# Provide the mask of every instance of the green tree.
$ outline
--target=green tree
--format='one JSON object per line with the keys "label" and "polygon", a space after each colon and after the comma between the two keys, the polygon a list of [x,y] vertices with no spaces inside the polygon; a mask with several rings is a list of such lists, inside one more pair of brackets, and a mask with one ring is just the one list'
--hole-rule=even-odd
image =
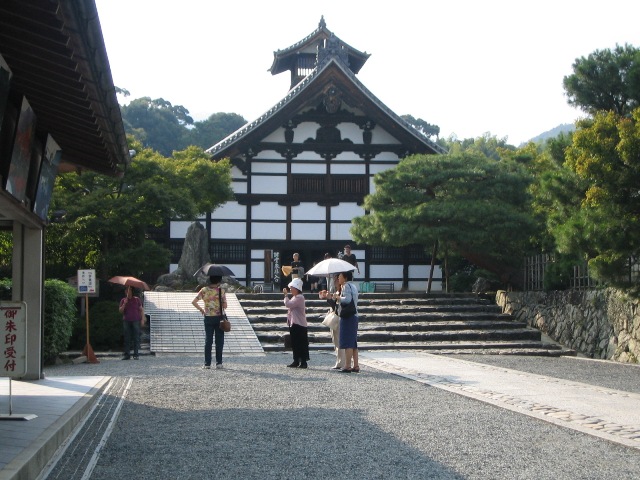
{"label": "green tree", "polygon": [[582,57],[576,60],[573,65],[573,74],[564,77],[563,84],[568,97],[568,103],[575,106],[592,115],[599,111],[612,111],[619,115],[628,115],[634,109],[640,105],[640,51],[631,45],[620,46],[616,45],[615,49],[596,50],[586,58]]}
{"label": "green tree", "polygon": [[126,132],[134,136],[140,143],[157,151],[166,156],[170,156],[173,151],[185,149],[187,145],[188,126],[193,125],[194,121],[189,115],[189,111],[185,107],[178,105],[174,106],[169,102],[161,98],[153,100],[149,97],[143,97],[132,101],[128,105],[121,107],[122,116]]}
{"label": "green tree", "polygon": [[612,111],[596,113],[593,119],[580,120],[573,138],[573,143],[566,151],[566,170],[551,178],[554,188],[545,186],[550,198],[562,211],[550,218],[550,226],[560,253],[577,253],[589,261],[590,270],[595,277],[615,282],[629,258],[640,256],[640,196],[637,189],[640,184],[640,107],[631,113],[631,118],[618,115]]}
{"label": "green tree", "polygon": [[417,119],[412,116],[407,114],[400,117],[410,124],[416,129],[428,137],[434,137],[438,138],[440,133],[440,126],[430,124],[424,120],[420,118]]}
{"label": "green tree", "polygon": [[175,153],[173,160],[133,142],[130,146],[138,152],[119,179],[88,172],[60,174],[57,179],[50,211],[65,211],[63,221],[49,225],[46,237],[46,256],[47,268],[61,278],[81,268],[96,268],[99,277],[104,279],[117,274],[129,274],[146,278],[145,273],[164,272],[169,262],[169,252],[148,238],[149,227],[161,227],[173,218],[193,219],[200,214],[212,211],[232,197],[230,166],[228,161],[212,162],[201,148],[193,147]]}
{"label": "green tree", "polygon": [[188,131],[186,138],[189,145],[194,145],[202,148],[207,149],[237,130],[247,123],[243,117],[234,113],[214,113],[207,120],[195,122],[194,128]]}
{"label": "green tree", "polygon": [[470,261],[475,265],[498,275],[503,282],[520,283],[520,277],[514,277],[516,266],[520,264],[530,236],[535,225],[529,213],[529,196],[526,190],[532,179],[522,166],[512,161],[495,161],[477,153],[466,152],[460,155],[414,156],[404,159],[394,168],[381,172],[374,177],[375,192],[365,198],[365,208],[370,214],[354,219],[351,232],[355,241],[376,245],[401,246],[420,244],[429,249],[436,244],[446,252],[456,253]]}

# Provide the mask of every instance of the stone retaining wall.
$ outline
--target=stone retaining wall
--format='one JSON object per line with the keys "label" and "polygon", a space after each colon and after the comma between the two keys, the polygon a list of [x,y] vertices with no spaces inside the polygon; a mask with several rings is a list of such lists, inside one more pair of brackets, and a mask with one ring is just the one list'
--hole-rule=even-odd
{"label": "stone retaining wall", "polygon": [[504,313],[511,314],[518,320],[522,321],[546,334],[554,340],[591,358],[606,359],[627,363],[640,363],[640,300],[631,298],[621,291],[613,289],[583,291],[523,292],[497,291],[496,301]]}

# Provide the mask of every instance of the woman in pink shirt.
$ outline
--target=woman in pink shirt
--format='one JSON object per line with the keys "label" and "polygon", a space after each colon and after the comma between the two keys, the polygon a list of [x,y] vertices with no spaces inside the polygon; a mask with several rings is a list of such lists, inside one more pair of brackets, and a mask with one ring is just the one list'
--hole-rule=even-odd
{"label": "woman in pink shirt", "polygon": [[307,362],[309,358],[308,326],[306,316],[305,299],[302,293],[303,283],[300,278],[294,278],[288,285],[291,292],[291,297],[289,297],[287,288],[283,288],[284,300],[284,305],[288,308],[287,317],[287,324],[289,328],[293,353],[293,362],[287,367],[294,368],[307,368]]}

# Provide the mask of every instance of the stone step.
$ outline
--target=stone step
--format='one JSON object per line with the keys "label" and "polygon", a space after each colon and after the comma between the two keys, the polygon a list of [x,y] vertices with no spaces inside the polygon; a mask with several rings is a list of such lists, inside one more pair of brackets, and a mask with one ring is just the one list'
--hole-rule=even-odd
{"label": "stone step", "polygon": [[[411,307],[411,306],[436,308],[439,307],[453,307],[457,308],[464,307],[496,307],[495,303],[484,300],[479,300],[474,298],[468,299],[458,299],[457,301],[453,299],[421,299],[417,298],[395,299],[381,299],[377,300],[359,296],[359,306],[392,307]],[[239,300],[245,308],[247,308],[283,306],[283,297],[281,294],[275,299],[251,298]],[[306,306],[327,305],[327,301],[322,299],[305,297]],[[241,293],[236,295],[240,297]]]}
{"label": "stone step", "polygon": [[[451,330],[424,332],[414,331],[405,332],[383,331],[370,331],[358,329],[358,344],[367,342],[376,343],[388,342],[392,343],[403,342],[457,341],[514,340],[541,341],[541,333],[534,329],[528,328],[524,329],[498,330]],[[282,341],[282,336],[287,332],[287,328],[272,330],[268,332],[256,331],[257,336],[263,346],[268,343],[278,343]],[[331,343],[331,338],[328,329],[324,331],[308,331],[309,343]]]}
{"label": "stone step", "polygon": [[[576,352],[554,344],[532,341],[460,341],[456,342],[444,341],[435,341],[431,342],[358,342],[358,350],[424,350],[438,354],[478,354],[501,355],[514,355],[557,356],[575,356]],[[309,344],[310,351],[333,351],[333,344]],[[270,344],[264,346],[264,351],[286,351],[282,343]]]}
{"label": "stone step", "polygon": [[[384,331],[407,332],[412,331],[416,332],[473,329],[479,330],[528,329],[526,322],[506,321],[491,322],[471,320],[467,321],[446,321],[437,321],[423,322],[425,321],[403,322],[369,323],[359,322],[359,332],[368,331]],[[286,331],[286,325],[282,319],[277,322],[251,323],[255,332]],[[327,327],[319,323],[308,322],[308,332],[322,332],[327,331]]]}
{"label": "stone step", "polygon": [[[392,314],[369,314],[359,314],[359,325],[370,323],[401,323],[424,322],[461,321],[505,322],[512,321],[512,316],[503,314],[433,314],[402,314],[398,313]],[[258,315],[252,314],[247,317],[252,325],[257,325],[261,323],[273,323],[284,322],[286,319],[286,312],[275,312]],[[321,312],[311,313],[307,312],[308,323],[321,322],[327,312],[326,310]]]}
{"label": "stone step", "polygon": [[[437,353],[454,352],[535,355],[570,355],[575,353],[558,345],[543,343],[540,331],[514,320],[513,316],[501,313],[500,307],[491,299],[470,294],[444,294],[430,295],[406,292],[382,294],[359,294],[358,310],[359,314],[358,349],[422,349]],[[264,350],[284,350],[283,336],[287,333],[286,312],[281,293],[268,294],[239,294],[238,298]],[[334,350],[328,329],[320,323],[328,309],[326,301],[315,298],[315,294],[306,296],[306,310],[309,327],[310,350]]]}

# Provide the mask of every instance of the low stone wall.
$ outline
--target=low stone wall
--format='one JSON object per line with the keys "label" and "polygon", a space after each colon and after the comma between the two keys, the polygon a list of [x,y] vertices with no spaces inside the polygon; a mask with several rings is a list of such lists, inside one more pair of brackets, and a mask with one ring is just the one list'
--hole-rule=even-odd
{"label": "low stone wall", "polygon": [[627,363],[640,363],[640,300],[631,298],[621,291],[612,289],[605,290],[537,292],[515,292],[497,291],[496,301],[504,313],[512,314],[516,319],[540,330],[554,340],[591,358],[606,359]]}

